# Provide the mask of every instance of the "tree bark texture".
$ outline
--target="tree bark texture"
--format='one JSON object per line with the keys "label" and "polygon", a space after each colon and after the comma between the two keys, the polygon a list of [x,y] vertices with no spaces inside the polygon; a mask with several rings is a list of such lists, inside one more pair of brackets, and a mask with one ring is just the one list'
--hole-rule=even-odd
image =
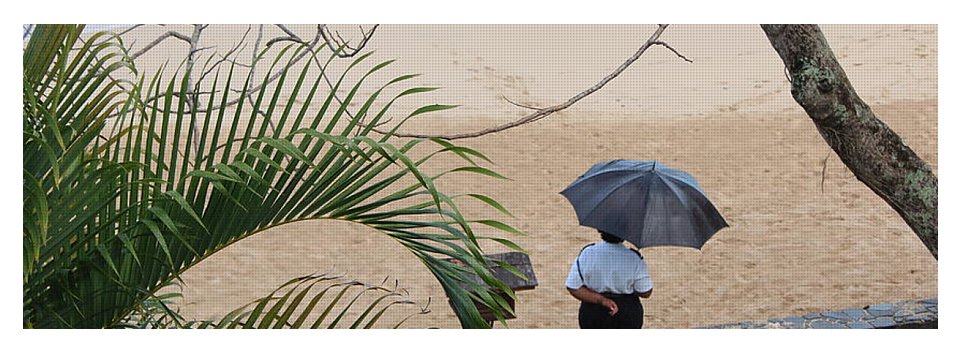
{"label": "tree bark texture", "polygon": [[874,115],[870,108],[857,94],[834,55],[818,25],[761,25],[763,30],[788,69],[793,97],[809,116],[824,139],[856,177],[889,204],[906,222],[934,257],[938,258],[938,180],[928,164],[921,159],[904,143],[898,135]]}

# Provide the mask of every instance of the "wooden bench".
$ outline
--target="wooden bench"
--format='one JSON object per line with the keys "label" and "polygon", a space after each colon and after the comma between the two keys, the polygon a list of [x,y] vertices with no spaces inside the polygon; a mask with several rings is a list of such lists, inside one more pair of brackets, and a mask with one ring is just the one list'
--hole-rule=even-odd
{"label": "wooden bench", "polygon": [[[494,276],[502,281],[514,291],[530,290],[535,288],[538,284],[530,259],[528,255],[520,252],[509,252],[503,253],[484,255],[484,258],[490,260],[489,268]],[[484,320],[491,324],[498,319],[489,308],[482,304],[474,302]],[[524,279],[492,262],[496,260],[511,265],[524,275]],[[500,291],[496,293],[504,298],[508,303],[511,309],[515,310],[515,303],[514,299],[508,297],[505,292]],[[484,283],[480,277],[474,274],[467,275],[476,283]],[[515,314],[509,312],[505,315],[505,319],[512,319],[517,318]],[[466,284],[461,283],[462,287],[469,289]],[[453,259],[447,259],[449,262]]]}

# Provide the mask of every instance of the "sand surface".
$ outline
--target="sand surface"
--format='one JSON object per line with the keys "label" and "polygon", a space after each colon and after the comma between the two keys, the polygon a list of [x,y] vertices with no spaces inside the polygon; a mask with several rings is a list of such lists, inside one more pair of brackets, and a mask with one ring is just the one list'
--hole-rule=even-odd
{"label": "sand surface", "polygon": [[[937,297],[937,263],[896,213],[849,172],[818,135],[811,121],[791,98],[783,66],[758,26],[674,25],[661,38],[696,62],[685,63],[663,48],[655,47],[604,89],[571,108],[533,124],[462,143],[482,151],[496,162],[491,168],[512,179],[506,182],[472,176],[448,177],[438,184],[445,193],[481,192],[500,200],[516,217],[502,219],[529,234],[511,238],[529,251],[540,286],[519,294],[518,318],[508,322],[513,328],[576,328],[577,303],[562,286],[570,264],[582,245],[598,240],[593,230],[578,226],[572,207],[557,193],[595,162],[613,159],[657,159],[693,174],[732,227],[720,231],[701,251],[677,248],[643,249],[655,282],[655,295],[644,303],[648,328],[687,328],[917,298]],[[631,55],[655,28],[650,25],[600,26],[410,26],[382,25],[370,45],[377,60],[398,59],[384,74],[389,78],[403,73],[423,73],[416,84],[444,87],[425,98],[397,106],[400,112],[418,103],[455,103],[461,108],[411,121],[403,130],[422,132],[471,131],[510,120],[527,113],[502,99],[538,106],[555,105],[592,85]],[[358,225],[322,221],[296,223],[267,231],[229,247],[185,273],[183,313],[198,318],[215,317],[266,293],[291,278],[314,272],[337,272],[369,283],[395,278],[419,304],[431,299],[431,313],[411,319],[405,327],[459,327],[439,285],[415,257],[383,235]],[[822,28],[862,99],[937,171],[937,26],[826,26]],[[239,38],[247,26],[227,26],[212,30],[204,44],[228,47]],[[166,52],[182,52],[182,43],[171,43],[143,58],[141,67],[156,67]],[[148,42],[165,28],[144,28],[132,34],[140,43]],[[466,203],[466,211],[487,216],[496,214]],[[309,25],[294,29],[312,37]],[[351,26],[337,26],[344,34],[354,33]],[[493,245],[485,247],[491,253],[505,250]]]}

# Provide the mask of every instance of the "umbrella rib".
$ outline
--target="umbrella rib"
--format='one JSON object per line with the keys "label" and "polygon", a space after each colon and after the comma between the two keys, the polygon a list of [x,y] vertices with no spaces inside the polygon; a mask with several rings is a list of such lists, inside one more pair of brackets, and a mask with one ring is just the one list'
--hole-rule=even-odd
{"label": "umbrella rib", "polygon": [[[687,212],[687,217],[693,218],[693,224],[697,228],[696,232],[699,237],[699,232],[702,232],[703,227],[702,223],[704,214],[700,209],[698,203],[691,204],[687,197],[689,197],[681,190],[677,189],[678,185],[676,179],[669,177],[665,179],[661,178],[665,185],[674,195],[680,202],[682,209]],[[685,183],[684,181],[679,181],[681,183]]]}
{"label": "umbrella rib", "polygon": [[[658,173],[655,179],[660,181],[661,184],[667,188],[681,204],[681,208],[689,214],[692,214],[689,203],[686,199],[686,194],[678,191],[675,187],[677,185],[675,179],[669,176],[661,176]],[[650,199],[649,197],[652,190],[653,184],[651,183],[646,195],[645,202],[649,203]],[[644,218],[644,222],[648,222],[648,216],[655,211],[652,210],[647,210]],[[649,226],[644,224],[644,229],[641,233],[641,237],[643,235]],[[695,222],[694,225],[700,226],[699,222]]]}
{"label": "umbrella rib", "polygon": [[[702,195],[706,200],[704,204],[697,203],[697,205],[689,206],[685,205],[685,207],[692,215],[698,219],[698,220],[693,223],[700,228],[700,232],[712,231],[713,227],[703,227],[709,223],[707,223],[709,215],[703,210],[703,205],[707,205],[714,206],[707,198],[705,194],[696,187],[689,184],[689,183],[668,177],[667,180],[677,187],[684,186],[692,188]],[[668,187],[673,193],[679,197],[683,197],[674,188],[668,185]]]}
{"label": "umbrella rib", "polygon": [[[648,207],[647,207],[643,216],[643,230],[640,232],[636,242],[635,243],[639,248],[643,248],[642,240],[647,227],[646,223],[648,222],[648,217],[652,211],[649,207],[650,196],[653,186],[652,180],[651,183],[647,185],[646,191],[644,195],[644,202]],[[660,178],[657,175],[656,178]]]}
{"label": "umbrella rib", "polygon": [[643,173],[644,174],[639,174],[634,178],[626,181],[622,184],[611,191],[607,193],[598,201],[597,200],[597,205],[592,208],[586,213],[585,212],[584,218],[588,217],[605,201],[614,193],[625,187],[628,184],[639,179],[645,178],[644,177],[649,174]]}
{"label": "umbrella rib", "polygon": [[[668,178],[673,184],[679,187],[684,186],[691,188],[696,191],[706,199],[705,203],[714,206],[709,200],[709,196],[708,198],[704,192],[699,188],[688,183],[684,181],[672,178]],[[707,215],[701,211],[701,212],[705,218]],[[671,188],[671,191],[674,191],[675,195],[677,192]],[[697,208],[699,209],[700,207],[698,204]]]}
{"label": "umbrella rib", "polygon": [[[685,197],[686,197],[684,193],[679,192],[673,187],[677,186],[676,180],[669,176],[665,178],[663,177],[658,177],[663,181],[666,186],[682,203],[686,207],[688,202]],[[684,181],[678,181],[682,183]],[[675,186],[671,186],[671,184],[674,185]]]}
{"label": "umbrella rib", "polygon": [[573,187],[581,182],[591,179],[597,176],[607,174],[620,172],[633,173],[637,173],[638,171],[634,169],[615,169],[613,170],[601,171],[589,174],[582,177],[570,184],[567,188]]}

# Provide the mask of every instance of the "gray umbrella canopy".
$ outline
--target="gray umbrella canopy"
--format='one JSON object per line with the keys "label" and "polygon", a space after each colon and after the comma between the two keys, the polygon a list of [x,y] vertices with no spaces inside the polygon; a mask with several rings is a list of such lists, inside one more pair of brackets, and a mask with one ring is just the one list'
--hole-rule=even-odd
{"label": "gray umbrella canopy", "polygon": [[595,228],[622,238],[641,248],[655,246],[680,246],[700,249],[709,238],[728,224],[705,195],[696,180],[685,172],[668,167],[655,161],[615,160],[596,164],[560,193],[572,203],[581,225]]}

